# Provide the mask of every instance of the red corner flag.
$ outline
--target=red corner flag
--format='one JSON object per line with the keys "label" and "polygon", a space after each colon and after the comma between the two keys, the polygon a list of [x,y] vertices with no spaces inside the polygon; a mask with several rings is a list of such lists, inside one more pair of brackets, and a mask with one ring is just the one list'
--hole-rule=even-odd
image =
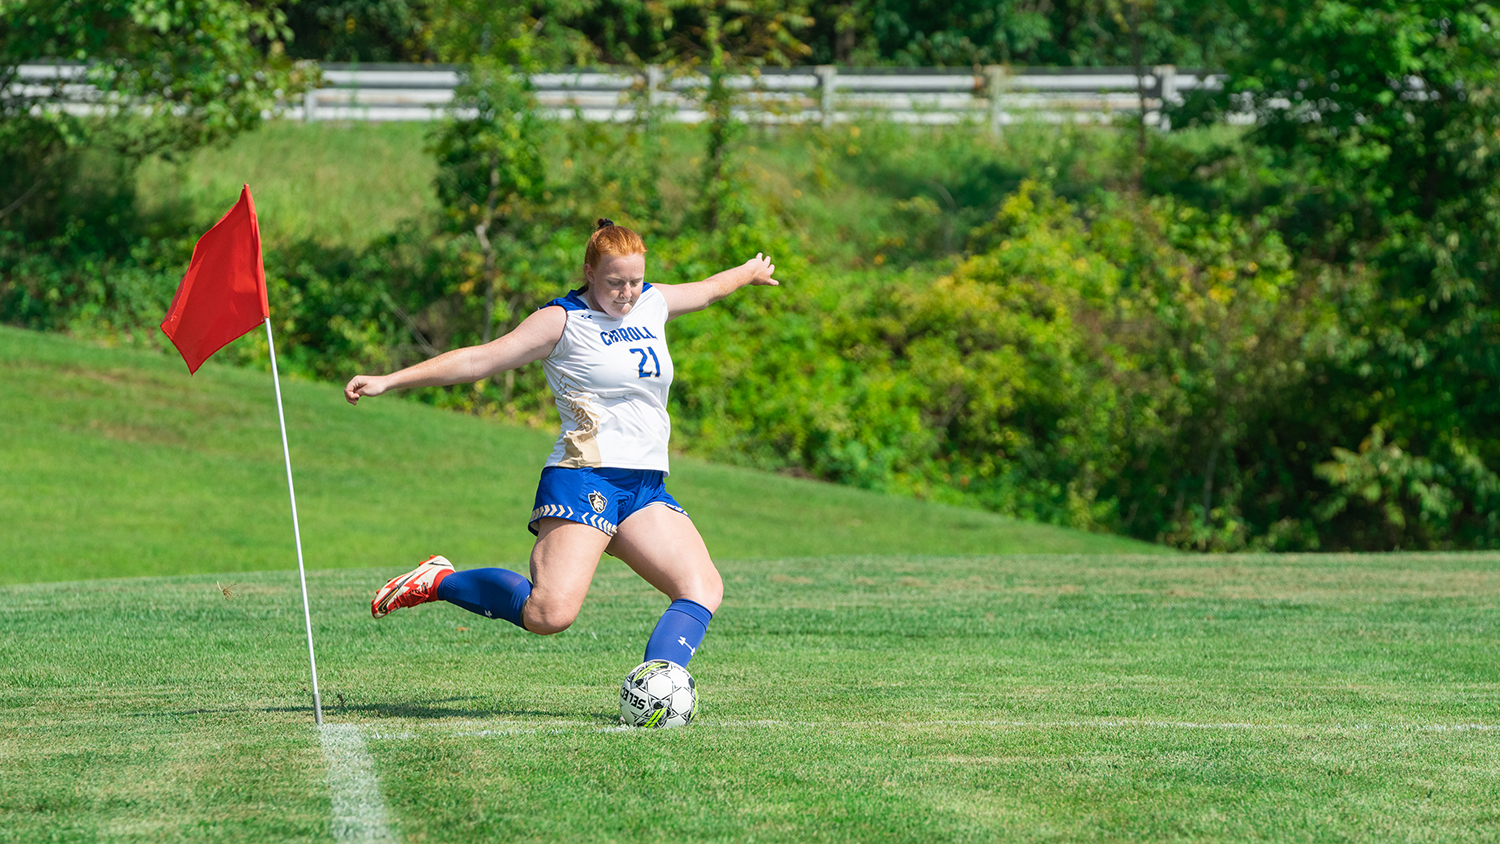
{"label": "red corner flag", "polygon": [[229,343],[261,324],[269,315],[267,294],[258,224],[249,187],[245,184],[238,203],[197,242],[190,264],[161,327],[183,357],[191,373],[195,372],[206,359]]}
{"label": "red corner flag", "polygon": [[161,328],[181,354],[193,374],[209,356],[262,323],[265,327],[285,460],[299,574],[302,589],[315,721],[320,727],[323,723],[312,633],[311,617],[290,457],[271,327],[260,237],[251,192],[246,184],[236,205],[197,242],[189,265]]}

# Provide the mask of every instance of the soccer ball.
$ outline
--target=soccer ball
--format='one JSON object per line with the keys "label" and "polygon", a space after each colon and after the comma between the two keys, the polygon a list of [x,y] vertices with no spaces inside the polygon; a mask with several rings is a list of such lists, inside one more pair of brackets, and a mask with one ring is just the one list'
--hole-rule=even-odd
{"label": "soccer ball", "polygon": [[696,697],[695,682],[686,669],[674,662],[659,659],[644,662],[626,675],[621,688],[621,706],[622,722],[630,726],[656,728],[687,726],[696,712]]}

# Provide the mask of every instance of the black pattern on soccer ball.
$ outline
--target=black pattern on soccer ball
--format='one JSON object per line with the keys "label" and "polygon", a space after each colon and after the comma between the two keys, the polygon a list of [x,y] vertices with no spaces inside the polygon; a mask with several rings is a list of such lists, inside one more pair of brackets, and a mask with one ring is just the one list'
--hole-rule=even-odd
{"label": "black pattern on soccer ball", "polygon": [[664,660],[652,660],[642,663],[626,675],[621,688],[621,706],[622,722],[631,726],[654,728],[685,726],[693,720],[696,710],[696,683],[686,669],[676,663]]}

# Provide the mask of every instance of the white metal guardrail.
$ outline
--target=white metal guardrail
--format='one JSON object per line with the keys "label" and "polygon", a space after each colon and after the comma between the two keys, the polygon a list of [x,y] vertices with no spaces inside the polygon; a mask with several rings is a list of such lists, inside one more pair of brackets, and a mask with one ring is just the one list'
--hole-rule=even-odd
{"label": "white metal guardrail", "polygon": [[[1020,120],[1107,122],[1117,115],[1144,112],[1148,124],[1160,125],[1162,104],[1177,102],[1185,91],[1221,85],[1222,76],[1167,66],[1153,67],[1138,77],[1133,68],[1008,68],[993,66],[978,71],[941,69],[839,69],[831,67],[765,69],[758,74],[731,77],[728,84],[738,92],[734,112],[750,122],[817,122],[825,125],[868,117],[927,124],[976,122],[998,129]],[[459,68],[433,65],[325,64],[322,85],[280,111],[284,117],[309,121],[421,121],[437,119],[448,113],[461,78]],[[707,118],[700,101],[705,78],[673,75],[658,66],[640,70],[602,69],[532,74],[531,78],[541,112],[550,117],[620,122],[634,120],[642,106],[652,106],[667,120],[694,124]],[[43,96],[55,90],[57,107],[76,113],[98,112],[107,101],[83,80],[85,68],[75,64],[23,65],[10,91],[23,96]]]}

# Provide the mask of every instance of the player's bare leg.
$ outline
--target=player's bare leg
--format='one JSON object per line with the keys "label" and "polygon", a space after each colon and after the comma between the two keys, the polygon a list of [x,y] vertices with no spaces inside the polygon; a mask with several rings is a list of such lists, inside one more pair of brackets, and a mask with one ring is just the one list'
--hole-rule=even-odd
{"label": "player's bare leg", "polygon": [[623,561],[645,580],[672,600],[685,599],[694,601],[712,612],[716,612],[723,598],[723,582],[696,527],[688,516],[667,506],[653,505],[636,512],[623,521],[606,550]]}
{"label": "player's bare leg", "polygon": [[691,520],[684,514],[665,505],[652,505],[636,512],[623,521],[607,549],[673,601],[663,614],[646,645],[645,660],[665,659],[684,666],[693,658],[706,633],[707,626],[722,600],[723,582]]}
{"label": "player's bare leg", "polygon": [[592,526],[556,518],[543,518],[537,524],[538,538],[532,552],[530,569],[533,588],[523,610],[525,630],[544,635],[558,633],[570,626],[576,618],[585,598],[600,559],[612,538]]}

